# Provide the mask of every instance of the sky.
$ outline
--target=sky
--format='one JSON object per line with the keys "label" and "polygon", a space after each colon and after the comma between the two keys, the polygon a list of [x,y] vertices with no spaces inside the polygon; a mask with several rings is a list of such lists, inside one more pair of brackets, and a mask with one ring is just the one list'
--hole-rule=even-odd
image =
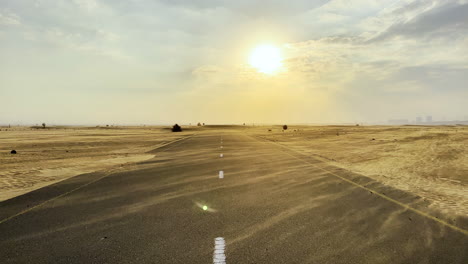
{"label": "sky", "polygon": [[[213,0],[0,0],[0,124],[102,124],[243,123],[313,123],[384,122],[389,119],[414,119],[418,116],[432,115],[434,120],[468,119],[468,0],[293,0],[289,1]],[[264,44],[275,46],[281,53],[281,68],[273,74],[266,74],[249,65],[249,57],[255,48]]]}

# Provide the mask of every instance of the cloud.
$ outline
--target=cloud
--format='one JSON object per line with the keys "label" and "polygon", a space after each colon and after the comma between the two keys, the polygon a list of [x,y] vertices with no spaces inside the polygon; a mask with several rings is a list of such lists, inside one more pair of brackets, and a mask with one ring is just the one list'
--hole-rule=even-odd
{"label": "cloud", "polygon": [[[450,3],[443,5],[438,5],[431,8],[406,21],[397,22],[392,25],[386,30],[369,41],[381,41],[393,39],[399,37],[418,39],[429,39],[440,38],[451,39],[458,37],[464,37],[468,32],[468,4]],[[409,9],[412,10],[417,6],[413,6]]]}
{"label": "cloud", "polygon": [[21,25],[20,18],[18,15],[7,11],[3,11],[3,13],[0,9],[0,25],[4,25],[8,26],[15,25]]}
{"label": "cloud", "polygon": [[100,6],[99,5],[97,1],[98,0],[73,0],[74,3],[82,9],[88,11],[88,12],[96,9]]}
{"label": "cloud", "polygon": [[[466,45],[468,41],[468,21],[465,17],[468,13],[468,4],[460,2],[455,3],[419,1],[410,1],[409,3],[398,6],[387,7],[383,9],[370,19],[366,18],[359,31],[349,31],[347,35],[330,35],[300,42],[286,44],[292,55],[286,62],[290,71],[307,75],[312,79],[326,80],[331,78],[336,89],[341,90],[351,86],[360,78],[369,78],[379,82],[375,87],[383,87],[382,82],[395,83],[405,83],[400,91],[421,90],[420,87],[430,87],[443,86],[442,82],[447,79],[454,80],[453,85],[457,88],[465,80],[460,72],[466,65],[468,49]],[[374,28],[369,26],[370,21],[385,21],[387,28],[381,32],[373,32]],[[437,75],[427,76],[438,71]],[[452,48],[447,50],[449,43]]]}
{"label": "cloud", "polygon": [[162,0],[165,4],[177,6],[185,8],[200,9],[217,9],[222,8],[230,10],[236,13],[242,14],[251,17],[255,17],[259,18],[264,17],[285,17],[305,12],[318,7],[328,2],[330,0],[302,0],[296,1],[292,4],[286,1],[280,0],[261,1],[241,0],[236,1],[226,0]]}
{"label": "cloud", "polygon": [[202,66],[198,67],[192,71],[192,75],[196,77],[220,73],[222,70],[223,69],[219,67],[214,65],[204,65],[206,66]]}

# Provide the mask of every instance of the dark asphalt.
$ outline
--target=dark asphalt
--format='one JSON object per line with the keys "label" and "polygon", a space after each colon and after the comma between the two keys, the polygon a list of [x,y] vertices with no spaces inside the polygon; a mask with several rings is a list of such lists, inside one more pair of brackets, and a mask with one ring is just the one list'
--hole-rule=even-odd
{"label": "dark asphalt", "polygon": [[[0,263],[213,263],[214,239],[222,236],[226,243],[226,263],[468,263],[468,218],[457,218],[430,211],[424,199],[384,186],[365,177],[336,168],[273,143],[259,140],[241,133],[225,133],[195,136],[155,150],[156,158],[129,167],[126,171],[81,175],[10,200],[0,203]],[[224,179],[218,179],[219,170],[224,170]],[[202,209],[203,205],[209,206],[207,212]]]}

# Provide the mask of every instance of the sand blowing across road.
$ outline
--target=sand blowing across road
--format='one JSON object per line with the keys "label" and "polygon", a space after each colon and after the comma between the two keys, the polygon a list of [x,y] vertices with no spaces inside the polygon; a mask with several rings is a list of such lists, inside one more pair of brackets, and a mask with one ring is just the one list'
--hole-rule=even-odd
{"label": "sand blowing across road", "polygon": [[[168,129],[160,127],[132,127],[118,128],[112,127],[96,128],[76,127],[40,129],[32,129],[28,127],[13,127],[11,128],[1,128],[0,135],[0,201],[5,200],[76,175],[109,169],[152,158],[155,155],[146,153],[162,144],[184,136],[188,132],[178,133],[171,133]],[[10,150],[16,150],[18,154],[10,154]]]}
{"label": "sand blowing across road", "polygon": [[284,132],[280,126],[250,129],[252,134],[267,140],[273,141],[289,147],[293,149],[321,159],[336,166],[364,175],[385,184],[417,195],[431,202],[433,209],[464,216],[468,215],[468,127],[464,126],[292,126]]}
{"label": "sand blowing across road", "polygon": [[[458,215],[468,215],[468,128],[461,126],[436,126],[432,127],[414,126],[387,127],[381,126],[291,126],[284,132],[280,126],[208,126],[200,128],[193,127],[181,133],[171,133],[168,129],[160,127],[88,128],[66,128],[34,129],[18,127],[0,131],[0,163],[2,167],[0,174],[0,200],[7,199],[78,174],[105,170],[154,157],[147,152],[160,145],[195,132],[200,134],[226,131],[242,133],[278,143],[305,154],[319,158],[333,165],[367,176],[385,184],[416,194],[429,201],[434,209]],[[12,149],[18,150],[18,155],[9,154]]]}

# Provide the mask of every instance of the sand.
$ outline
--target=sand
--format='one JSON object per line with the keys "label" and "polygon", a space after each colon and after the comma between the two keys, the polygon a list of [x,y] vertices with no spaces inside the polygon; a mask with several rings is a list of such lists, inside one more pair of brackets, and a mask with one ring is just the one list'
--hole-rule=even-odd
{"label": "sand", "polygon": [[468,216],[468,126],[289,126],[288,130],[283,132],[280,126],[251,128],[249,134],[284,145],[301,152],[315,157],[339,167],[364,175],[390,186],[413,193],[431,202],[433,208],[447,213]]}
{"label": "sand", "polygon": [[[157,127],[95,128],[79,127],[40,129],[32,129],[28,127],[16,127],[8,128],[2,127],[0,133],[0,201],[8,199],[79,174],[108,170],[112,168],[145,160],[155,157],[147,152],[163,144],[187,135],[190,132],[174,133],[170,132],[167,128]],[[16,155],[9,154],[12,149],[17,151]]]}
{"label": "sand", "polygon": [[[172,133],[167,128],[157,127],[89,128],[84,127],[43,129],[32,129],[24,127],[16,127],[0,131],[0,201],[4,200],[79,174],[97,171],[104,171],[128,163],[132,163],[152,158],[153,154],[146,153],[163,144],[195,132],[199,134],[241,133],[278,143],[305,154],[310,155],[332,165],[367,176],[387,185],[416,194],[431,203],[431,207],[446,213],[468,216],[468,127],[458,126],[290,126],[284,133],[281,126],[220,126],[192,127],[181,133]],[[18,154],[14,155],[9,154],[12,149],[18,150]]]}

